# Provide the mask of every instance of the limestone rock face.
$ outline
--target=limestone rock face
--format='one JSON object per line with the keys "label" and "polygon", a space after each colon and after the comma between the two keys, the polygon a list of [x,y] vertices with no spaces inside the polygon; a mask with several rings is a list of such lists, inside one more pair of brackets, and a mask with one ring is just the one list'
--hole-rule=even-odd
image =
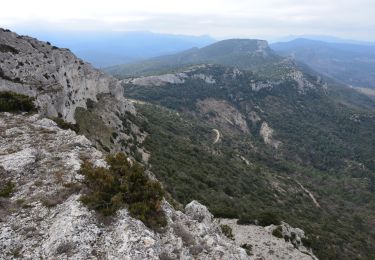
{"label": "limestone rock face", "polygon": [[[74,123],[82,118],[76,118],[78,108],[82,110],[95,106],[95,121],[109,129],[106,137],[96,137],[94,132],[87,136],[96,144],[104,144],[110,150],[121,150],[121,142],[129,142],[131,135],[124,133],[129,133],[130,128],[137,128],[131,124],[125,127],[123,123],[126,113],[135,114],[135,109],[132,103],[125,99],[122,86],[119,81],[94,68],[89,64],[82,61],[67,49],[58,48],[47,43],[27,36],[20,36],[15,33],[6,30],[0,29],[0,91],[10,91],[35,97],[35,102],[41,115],[52,117],[60,117],[66,121]],[[117,138],[110,143],[110,137],[112,133],[116,133]],[[78,117],[83,117],[81,112]]]}
{"label": "limestone rock face", "polygon": [[165,201],[162,207],[166,213],[168,224],[164,232],[157,233],[149,229],[140,221],[130,217],[126,209],[121,209],[109,224],[103,224],[94,213],[81,204],[78,186],[83,177],[77,173],[84,158],[99,166],[105,166],[102,153],[94,148],[89,140],[69,130],[60,130],[52,120],[43,119],[38,115],[28,116],[0,113],[0,173],[1,181],[15,183],[14,191],[10,198],[0,198],[0,259],[10,259],[18,257],[29,259],[145,259],[247,259],[247,253],[222,234],[218,224],[206,207],[194,201],[186,206],[185,213],[176,210]]}
{"label": "limestone rock face", "polygon": [[123,103],[123,109],[133,109],[129,103],[124,100],[122,88],[118,81],[112,77],[105,74],[79,59],[71,52],[67,49],[63,49],[52,46],[48,43],[42,42],[30,37],[17,35],[16,33],[10,32],[0,29],[0,90],[8,90],[36,97],[37,104],[44,113],[49,116],[58,116],[59,113],[66,121],[75,122],[74,114],[76,107],[81,107],[86,108],[86,103],[88,99],[96,101],[98,94],[109,94],[117,99],[116,100]]}
{"label": "limestone rock face", "polygon": [[274,139],[273,136],[274,130],[269,126],[267,122],[263,122],[260,129],[260,132],[259,132],[263,139],[264,143],[276,149],[282,144],[281,142]]}
{"label": "limestone rock face", "polygon": [[200,73],[201,72],[197,71],[203,68],[210,67],[210,65],[194,65],[189,68],[184,70],[183,72],[171,74],[171,73],[159,75],[145,76],[135,78],[131,78],[123,80],[123,84],[131,84],[137,86],[147,87],[158,86],[164,86],[170,84],[176,84],[174,85],[183,84],[189,80],[200,80],[208,84],[215,84],[216,82],[215,78],[212,75]]}
{"label": "limestone rock face", "polygon": [[209,121],[229,131],[234,129],[239,131],[243,133],[249,133],[249,129],[245,118],[235,107],[228,102],[224,100],[219,100],[212,98],[208,98],[206,99],[197,101],[196,106],[202,115],[207,117]]}

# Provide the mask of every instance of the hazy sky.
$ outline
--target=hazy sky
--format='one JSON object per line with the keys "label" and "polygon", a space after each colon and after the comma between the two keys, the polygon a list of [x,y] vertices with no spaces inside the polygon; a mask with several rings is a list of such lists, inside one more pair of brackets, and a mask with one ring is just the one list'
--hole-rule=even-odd
{"label": "hazy sky", "polygon": [[199,35],[208,34],[217,38],[242,37],[267,39],[290,35],[312,34],[321,35],[331,35],[346,38],[375,41],[375,0],[182,0],[92,0],[88,1],[82,0],[46,1],[38,0],[5,0],[1,2],[0,26],[16,30],[20,28],[27,30],[113,30],[130,31],[139,30],[166,33]]}

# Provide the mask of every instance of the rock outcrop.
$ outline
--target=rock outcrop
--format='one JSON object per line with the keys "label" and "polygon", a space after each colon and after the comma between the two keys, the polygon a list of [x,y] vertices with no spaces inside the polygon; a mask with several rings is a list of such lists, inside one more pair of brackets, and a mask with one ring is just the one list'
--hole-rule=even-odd
{"label": "rock outcrop", "polygon": [[282,144],[281,142],[274,139],[273,136],[274,130],[269,126],[267,122],[263,122],[260,129],[259,133],[262,138],[263,138],[264,143],[276,149]]}
{"label": "rock outcrop", "polygon": [[[42,115],[50,117],[59,117],[74,124],[77,120],[77,108],[84,110],[93,107],[97,107],[98,101],[101,101],[100,108],[100,115],[97,115],[98,120],[110,130],[104,141],[88,137],[98,146],[105,143],[109,150],[122,150],[121,142],[128,141],[133,137],[125,133],[127,128],[123,124],[126,113],[135,114],[134,106],[124,98],[123,89],[119,81],[94,68],[89,64],[82,61],[67,49],[58,48],[47,42],[42,42],[27,36],[20,36],[8,30],[0,29],[0,91],[10,91],[34,97],[39,111]],[[114,131],[119,137],[109,143],[110,136]],[[78,116],[83,117],[82,113]]]}
{"label": "rock outcrop", "polygon": [[177,85],[179,84],[183,84],[189,80],[201,80],[208,84],[214,84],[217,82],[212,75],[207,75],[198,71],[198,70],[210,67],[210,65],[196,65],[186,69],[182,72],[173,74],[171,73],[159,75],[145,76],[134,78],[129,78],[121,81],[124,84],[131,84],[137,86],[147,87],[158,86],[164,86],[168,84],[173,84]]}
{"label": "rock outcrop", "polygon": [[243,133],[249,133],[249,129],[245,118],[232,104],[224,100],[219,100],[212,98],[208,98],[206,99],[197,101],[196,106],[200,114],[205,117],[208,121],[229,131],[237,130]]}
{"label": "rock outcrop", "polygon": [[[238,225],[235,219],[220,219],[220,223],[231,227],[233,234],[235,243],[239,246],[247,247],[252,254],[252,258],[257,259],[278,260],[276,259],[314,260],[318,258],[312,253],[311,249],[306,248],[303,244],[302,241],[305,237],[304,231],[298,228],[294,228],[284,222],[279,226],[272,225],[265,227],[254,225]],[[278,228],[280,229],[280,238],[273,235],[273,231]]]}

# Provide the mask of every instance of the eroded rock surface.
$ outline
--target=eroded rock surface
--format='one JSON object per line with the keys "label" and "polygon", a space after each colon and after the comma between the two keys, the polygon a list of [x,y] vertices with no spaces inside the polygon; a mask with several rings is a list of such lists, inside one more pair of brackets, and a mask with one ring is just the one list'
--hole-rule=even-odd
{"label": "eroded rock surface", "polygon": [[164,86],[168,84],[173,84],[177,85],[186,83],[189,80],[201,80],[208,84],[214,84],[217,82],[213,76],[198,72],[199,69],[205,68],[211,65],[196,65],[186,69],[182,72],[173,74],[171,73],[159,75],[146,76],[135,78],[131,78],[121,81],[125,84],[132,84],[136,86],[148,87],[157,86]]}
{"label": "eroded rock surface", "polygon": [[274,132],[274,130],[269,126],[267,122],[263,122],[262,124],[259,132],[265,144],[269,145],[274,148],[277,149],[282,143],[279,141],[275,140],[273,136]]}
{"label": "eroded rock surface", "polygon": [[301,241],[305,236],[304,231],[298,228],[294,228],[283,222],[280,226],[282,230],[281,233],[283,237],[288,237],[288,242],[283,238],[279,238],[271,234],[278,226],[273,225],[265,227],[254,225],[238,225],[236,219],[220,219],[220,223],[231,227],[233,232],[235,243],[240,246],[246,244],[251,246],[251,259],[277,260],[281,259],[296,260],[313,260],[317,259],[311,251],[311,249],[306,248]]}
{"label": "eroded rock surface", "polygon": [[228,102],[224,100],[218,100],[211,98],[206,99],[197,101],[196,105],[200,113],[204,116],[206,116],[209,121],[216,125],[223,127],[224,129],[231,130],[235,129],[241,132],[245,133],[249,133],[249,129],[245,118],[235,107]]}
{"label": "eroded rock surface", "polygon": [[[122,123],[127,113],[135,115],[136,111],[133,104],[124,98],[123,89],[119,81],[94,68],[89,64],[82,61],[67,49],[58,48],[48,43],[26,36],[21,36],[9,31],[0,28],[0,91],[10,91],[34,97],[40,114],[50,117],[59,117],[68,122],[74,123],[87,115],[80,113],[77,120],[77,109],[89,110],[93,107],[97,107],[100,114],[96,114],[96,121],[111,130],[101,141],[93,138],[95,133],[86,136],[98,145],[104,142],[107,149],[114,151],[122,150],[121,142],[127,141],[133,137],[129,133],[130,128],[137,128],[130,123],[126,126]],[[118,137],[110,143],[110,136],[114,131]]]}

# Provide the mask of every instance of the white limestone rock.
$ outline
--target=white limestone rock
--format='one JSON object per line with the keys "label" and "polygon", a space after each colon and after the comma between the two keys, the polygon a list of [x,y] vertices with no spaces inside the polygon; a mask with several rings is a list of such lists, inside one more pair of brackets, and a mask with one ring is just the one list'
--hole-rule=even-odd
{"label": "white limestone rock", "polygon": [[251,246],[251,254],[250,259],[255,259],[276,260],[280,259],[299,260],[316,260],[317,258],[312,252],[311,250],[303,246],[301,239],[305,237],[303,230],[297,228],[293,228],[285,222],[281,223],[283,237],[285,235],[289,237],[296,237],[292,240],[287,241],[283,238],[276,237],[271,233],[278,227],[274,225],[265,227],[254,225],[238,225],[236,219],[219,219],[220,224],[231,227],[235,243],[239,246],[246,244]]}
{"label": "white limestone rock", "polygon": [[[50,117],[60,117],[68,122],[76,123],[75,115],[77,108],[87,108],[87,103],[91,101],[96,102],[101,118],[105,118],[102,123],[109,128],[119,136],[113,144],[106,144],[111,151],[118,151],[122,149],[121,140],[128,140],[132,136],[127,134],[129,129],[124,129],[121,119],[125,118],[126,112],[136,114],[133,104],[124,97],[123,88],[118,80],[94,68],[89,64],[82,61],[67,49],[54,47],[49,44],[27,36],[20,36],[15,33],[0,29],[0,91],[10,91],[34,97],[36,105],[40,114]],[[90,136],[93,141],[97,141]]]}
{"label": "white limestone rock", "polygon": [[282,144],[281,142],[274,139],[273,136],[274,130],[269,126],[267,122],[264,121],[262,124],[259,132],[263,139],[264,143],[276,149]]}

